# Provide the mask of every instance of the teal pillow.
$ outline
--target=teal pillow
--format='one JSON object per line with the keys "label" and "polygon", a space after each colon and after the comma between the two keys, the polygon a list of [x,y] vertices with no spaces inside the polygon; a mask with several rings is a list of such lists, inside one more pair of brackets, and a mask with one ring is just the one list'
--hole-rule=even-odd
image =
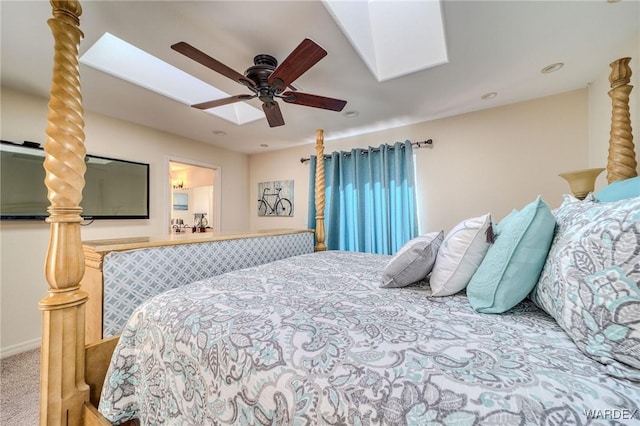
{"label": "teal pillow", "polygon": [[596,199],[601,202],[614,202],[626,199],[633,198],[640,196],[640,176],[621,181],[617,181],[612,183],[598,191],[595,195]]}
{"label": "teal pillow", "polygon": [[518,215],[518,210],[514,209],[510,212],[510,213],[497,223],[494,230],[496,236],[498,236],[512,219]]}
{"label": "teal pillow", "polygon": [[508,220],[504,222],[496,239],[467,286],[467,293],[470,304],[476,311],[484,313],[502,313],[514,307],[529,294],[537,282],[543,267],[554,235],[555,219],[549,207],[539,196],[535,201],[527,205],[520,211],[509,216]]}

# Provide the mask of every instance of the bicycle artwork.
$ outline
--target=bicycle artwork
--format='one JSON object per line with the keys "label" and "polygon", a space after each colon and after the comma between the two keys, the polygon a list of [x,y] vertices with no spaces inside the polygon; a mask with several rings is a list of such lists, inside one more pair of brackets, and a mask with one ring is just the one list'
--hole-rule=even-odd
{"label": "bicycle artwork", "polygon": [[258,216],[293,216],[293,180],[284,181],[262,182],[258,184],[258,193],[260,197],[258,200]]}

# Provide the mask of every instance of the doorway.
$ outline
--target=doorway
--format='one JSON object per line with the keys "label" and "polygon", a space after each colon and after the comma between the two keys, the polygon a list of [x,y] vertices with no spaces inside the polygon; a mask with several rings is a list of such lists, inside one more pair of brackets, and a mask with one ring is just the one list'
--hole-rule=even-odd
{"label": "doorway", "polygon": [[216,166],[202,163],[198,163],[187,160],[169,159],[169,221],[170,225],[169,232],[174,233],[193,232],[194,227],[197,232],[220,232],[220,168]]}

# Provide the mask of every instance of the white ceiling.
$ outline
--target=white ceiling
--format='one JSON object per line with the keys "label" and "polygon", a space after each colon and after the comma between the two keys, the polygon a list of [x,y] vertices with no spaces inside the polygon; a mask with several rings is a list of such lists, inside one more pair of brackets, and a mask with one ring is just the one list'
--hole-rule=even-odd
{"label": "white ceiling", "polygon": [[[172,50],[169,45],[184,40],[242,74],[252,64],[253,56],[260,53],[271,54],[281,61],[305,38],[311,38],[327,50],[329,54],[293,84],[302,92],[348,100],[346,108],[340,113],[279,102],[287,125],[271,129],[263,119],[239,126],[83,65],[80,69],[85,109],[233,150],[250,153],[313,142],[316,128],[324,128],[326,140],[458,114],[583,88],[608,69],[607,64],[627,53],[620,48],[640,37],[640,1],[632,0],[610,3],[604,0],[580,1],[443,1],[442,6],[448,63],[379,83],[322,2],[315,1],[84,1],[81,27],[85,36],[80,48],[81,55],[106,31],[232,95],[248,92],[243,86],[202,66]],[[47,98],[50,86],[53,43],[47,20],[52,15],[49,1],[2,1],[0,5],[1,23],[1,85]],[[565,62],[564,69],[544,76],[539,69],[556,62]],[[482,94],[498,91],[498,96],[490,100],[480,100]],[[640,58],[634,58],[630,66],[640,73]],[[355,118],[347,118],[344,111],[359,111]],[[224,131],[226,135],[217,137],[213,131]],[[259,100],[248,101],[260,109]],[[417,38],[415,44],[428,42]]]}

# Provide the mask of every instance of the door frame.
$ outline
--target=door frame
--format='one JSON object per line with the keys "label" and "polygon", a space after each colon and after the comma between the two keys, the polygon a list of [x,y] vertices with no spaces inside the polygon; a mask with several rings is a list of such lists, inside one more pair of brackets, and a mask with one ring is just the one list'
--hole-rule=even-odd
{"label": "door frame", "polygon": [[213,219],[210,224],[213,228],[215,232],[221,232],[221,203],[222,181],[222,167],[214,164],[171,155],[166,157],[165,165],[164,200],[164,221],[166,234],[171,234],[172,196],[171,198],[172,186],[170,172],[170,163],[173,162],[191,165],[204,168],[212,169],[214,173],[213,192]]}

